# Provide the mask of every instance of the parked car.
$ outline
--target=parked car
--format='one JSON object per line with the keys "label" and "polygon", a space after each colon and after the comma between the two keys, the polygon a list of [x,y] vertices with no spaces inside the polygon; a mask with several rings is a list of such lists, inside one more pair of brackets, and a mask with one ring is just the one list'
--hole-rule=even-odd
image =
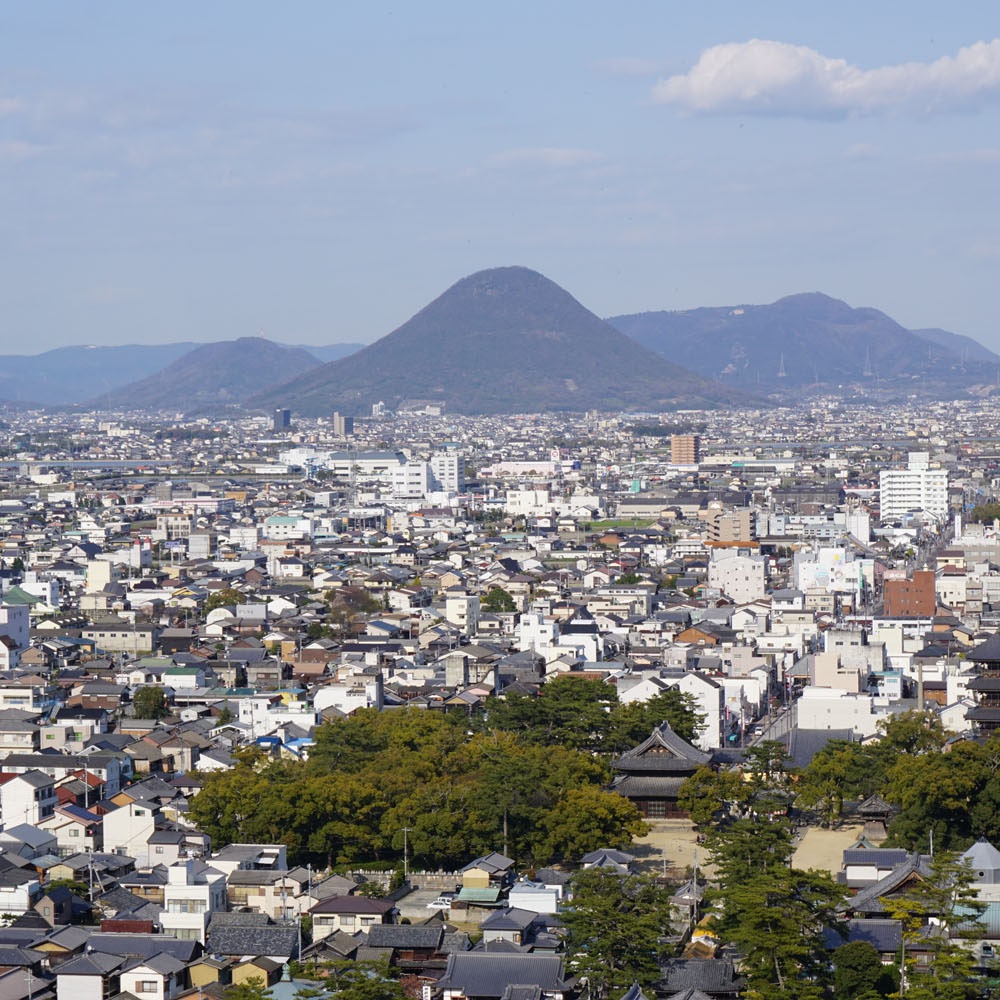
{"label": "parked car", "polygon": [[441,895],[427,904],[426,903],[426,908],[433,909],[450,909],[454,898],[454,895]]}

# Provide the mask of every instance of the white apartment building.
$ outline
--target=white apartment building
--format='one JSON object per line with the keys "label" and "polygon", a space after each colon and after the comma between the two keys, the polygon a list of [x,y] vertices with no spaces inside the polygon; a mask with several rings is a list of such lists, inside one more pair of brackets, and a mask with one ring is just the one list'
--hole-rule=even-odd
{"label": "white apartment building", "polygon": [[461,493],[465,488],[465,458],[453,450],[434,454],[431,458],[430,464],[433,491],[440,492]]}
{"label": "white apartment building", "polygon": [[452,494],[461,492],[465,486],[465,462],[463,457],[453,451],[433,454],[429,462],[409,461],[391,470],[393,495],[396,500],[411,499],[422,499],[429,494],[438,493]]}
{"label": "white apartment building", "polygon": [[430,491],[430,465],[425,462],[408,462],[392,469],[392,491],[394,499],[421,499]]}
{"label": "white apartment building", "polygon": [[164,887],[164,907],[160,922],[164,932],[186,940],[197,940],[204,945],[211,914],[227,910],[226,874],[200,862],[188,860],[170,866],[167,870],[167,883]]}
{"label": "white apartment building", "polygon": [[18,651],[23,651],[27,649],[30,641],[30,620],[29,609],[27,605],[13,605],[1,604],[0,609],[0,635],[6,635],[15,642]]}
{"label": "white apartment building", "polygon": [[893,520],[901,518],[911,511],[923,511],[940,520],[948,515],[948,483],[946,470],[930,468],[928,452],[911,452],[908,456],[908,467],[904,470],[885,470],[880,473],[880,496],[881,516],[883,520]]}
{"label": "white apartment building", "polygon": [[22,774],[5,775],[0,788],[0,817],[5,828],[26,824],[34,826],[53,815],[58,801],[54,788],[55,783],[52,777],[38,770],[32,770]]}
{"label": "white apartment building", "polygon": [[729,549],[715,549],[708,567],[708,584],[731,598],[738,604],[748,603],[766,595],[766,563],[763,557],[740,555]]}
{"label": "white apartment building", "polygon": [[461,629],[466,636],[473,637],[478,632],[480,615],[480,600],[478,596],[462,593],[458,594],[448,594],[445,599],[444,616],[449,623]]}

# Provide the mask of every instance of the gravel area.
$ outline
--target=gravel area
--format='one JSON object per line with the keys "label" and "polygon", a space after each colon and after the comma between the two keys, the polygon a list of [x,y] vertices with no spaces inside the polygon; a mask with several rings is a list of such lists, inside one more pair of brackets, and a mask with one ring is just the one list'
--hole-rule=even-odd
{"label": "gravel area", "polygon": [[[671,879],[679,880],[689,875],[696,857],[700,872],[711,876],[712,869],[706,849],[698,844],[696,832],[689,820],[650,820],[651,831],[647,836],[636,841],[632,853],[636,854],[642,871],[664,873]],[[842,851],[856,841],[864,828],[858,824],[846,824],[833,830],[807,826],[796,838],[793,862],[795,867],[806,869],[814,868],[835,874],[842,869]]]}

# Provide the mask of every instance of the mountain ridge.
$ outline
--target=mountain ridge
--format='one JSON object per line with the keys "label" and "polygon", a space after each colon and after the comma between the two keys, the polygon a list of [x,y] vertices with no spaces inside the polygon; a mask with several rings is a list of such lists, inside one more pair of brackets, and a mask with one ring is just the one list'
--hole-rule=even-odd
{"label": "mountain ridge", "polygon": [[465,413],[502,413],[634,408],[668,410],[683,407],[699,408],[751,402],[752,396],[709,382],[639,346],[584,307],[571,294],[540,273],[518,265],[484,270],[460,279],[390,333],[352,355],[327,364],[253,398],[249,404],[262,409],[284,404],[307,416],[335,410],[357,414],[381,399],[392,409],[414,398],[445,405],[450,411]]}
{"label": "mountain ridge", "polygon": [[[609,317],[608,322],[650,349],[707,377],[715,377],[729,384],[771,392],[811,386],[841,387],[846,384],[922,382],[924,391],[967,392],[980,378],[975,365],[1000,358],[972,339],[942,331],[909,331],[882,311],[871,307],[854,307],[822,292],[790,294],[769,304],[707,307],[681,311],[658,311]],[[977,362],[970,364],[968,357],[975,352]]]}

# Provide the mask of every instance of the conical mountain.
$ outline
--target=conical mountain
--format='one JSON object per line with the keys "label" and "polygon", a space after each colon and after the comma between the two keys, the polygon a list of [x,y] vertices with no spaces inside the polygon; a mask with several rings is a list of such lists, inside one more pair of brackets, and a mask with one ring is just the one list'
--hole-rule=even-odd
{"label": "conical mountain", "polygon": [[524,412],[715,407],[750,398],[730,388],[723,388],[671,363],[620,333],[543,275],[521,266],[485,270],[463,278],[396,330],[362,350],[299,376],[282,386],[254,398],[251,404],[266,408],[282,404],[303,415],[321,415],[334,410],[358,415],[380,400],[392,409],[413,400],[445,404],[450,412],[473,414]]}

